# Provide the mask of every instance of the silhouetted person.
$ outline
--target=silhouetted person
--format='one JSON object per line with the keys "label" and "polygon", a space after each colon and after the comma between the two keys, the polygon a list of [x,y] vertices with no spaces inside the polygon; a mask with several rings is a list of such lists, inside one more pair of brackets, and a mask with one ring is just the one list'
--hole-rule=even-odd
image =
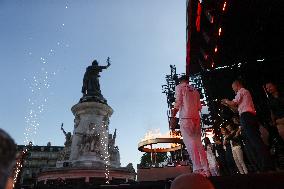
{"label": "silhouetted person", "polygon": [[266,91],[270,94],[269,97],[269,105],[271,112],[271,118],[273,122],[273,126],[274,124],[276,126],[279,133],[283,140],[284,140],[284,95],[281,93],[279,91],[277,87],[274,83],[270,82],[268,83],[266,83],[265,87]]}

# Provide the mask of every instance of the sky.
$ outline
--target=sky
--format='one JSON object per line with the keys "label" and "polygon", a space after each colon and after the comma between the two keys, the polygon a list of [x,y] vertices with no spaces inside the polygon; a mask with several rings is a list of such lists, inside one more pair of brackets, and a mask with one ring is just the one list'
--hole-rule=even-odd
{"label": "sky", "polygon": [[73,133],[74,117],[70,108],[77,103],[82,96],[81,90],[83,78],[86,67],[90,65],[93,60],[97,59],[100,65],[106,65],[107,56],[111,58],[111,66],[101,73],[100,82],[102,93],[114,111],[110,119],[109,131],[113,134],[115,127],[117,131],[116,145],[120,148],[121,163],[123,167],[132,162],[135,168],[143,153],[138,151],[138,144],[148,131],[159,129],[162,134],[168,132],[166,95],[162,93],[162,85],[166,82],[165,75],[170,73],[170,64],[176,65],[178,74],[185,72],[186,41],[186,0],[97,0],[0,0],[0,84],[1,88],[0,99],[0,127],[9,133],[14,139],[17,144],[25,144],[32,140],[34,145],[46,145],[48,141],[53,145],[63,146],[65,138],[59,126],[64,122],[64,129]]}

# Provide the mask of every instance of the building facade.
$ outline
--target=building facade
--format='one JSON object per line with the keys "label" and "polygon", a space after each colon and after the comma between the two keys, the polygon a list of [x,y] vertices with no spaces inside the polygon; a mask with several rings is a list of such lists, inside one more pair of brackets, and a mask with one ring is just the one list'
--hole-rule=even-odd
{"label": "building facade", "polygon": [[28,149],[27,152],[28,153],[25,158],[23,158],[22,164],[22,168],[21,172],[19,176],[19,185],[23,188],[32,188],[36,181],[37,175],[43,170],[47,168],[49,168],[56,167],[56,163],[61,151],[62,151],[64,147],[62,146],[53,146],[49,143],[45,146],[32,146],[18,145],[17,148],[17,157],[20,158],[20,154],[26,149]]}

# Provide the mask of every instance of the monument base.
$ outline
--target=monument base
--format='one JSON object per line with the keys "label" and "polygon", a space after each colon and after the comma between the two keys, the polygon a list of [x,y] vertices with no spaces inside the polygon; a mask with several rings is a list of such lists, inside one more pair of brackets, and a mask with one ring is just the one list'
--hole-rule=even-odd
{"label": "monument base", "polygon": [[[106,170],[102,168],[98,168],[94,169],[89,167],[64,167],[60,168],[52,168],[45,170],[40,173],[39,174],[37,180],[38,185],[43,185],[55,183],[58,183],[59,179],[62,183],[70,182],[68,183],[77,182],[83,182],[88,183],[99,184],[97,183],[105,184],[106,180]],[[134,182],[136,178],[136,173],[128,170],[125,166],[120,168],[110,168],[109,171],[109,180],[119,180],[120,182],[121,183]]]}
{"label": "monument base", "polygon": [[78,160],[79,161],[73,161],[72,163],[72,167],[90,167],[99,168],[103,168],[107,166],[105,164],[102,160],[101,162],[99,161],[83,160],[82,161]]}
{"label": "monument base", "polygon": [[138,168],[137,173],[137,181],[141,182],[144,181],[157,181],[166,180],[170,178],[174,178],[182,174],[191,173],[192,171],[191,166],[187,165],[182,165],[184,166],[178,165],[180,166],[168,167],[160,167],[142,168]]}
{"label": "monument base", "polygon": [[86,160],[87,162],[94,161],[102,162],[102,161],[107,159],[108,153],[107,145],[108,143],[108,132],[109,118],[113,111],[111,107],[106,104],[95,102],[82,102],[84,103],[79,103],[75,105],[71,109],[76,119],[78,120],[76,126],[75,124],[72,139],[71,150],[69,160],[74,161],[82,161]]}

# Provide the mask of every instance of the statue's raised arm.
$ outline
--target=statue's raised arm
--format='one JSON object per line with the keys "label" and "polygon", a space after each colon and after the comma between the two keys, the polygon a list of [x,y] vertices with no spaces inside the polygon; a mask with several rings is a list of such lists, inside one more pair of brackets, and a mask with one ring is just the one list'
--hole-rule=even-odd
{"label": "statue's raised arm", "polygon": [[111,65],[110,62],[110,58],[108,56],[107,61],[107,65],[105,66],[100,66],[101,71],[102,69],[106,69]]}
{"label": "statue's raised arm", "polygon": [[63,122],[61,125],[61,129],[66,137],[67,133],[64,129],[63,126]]}

